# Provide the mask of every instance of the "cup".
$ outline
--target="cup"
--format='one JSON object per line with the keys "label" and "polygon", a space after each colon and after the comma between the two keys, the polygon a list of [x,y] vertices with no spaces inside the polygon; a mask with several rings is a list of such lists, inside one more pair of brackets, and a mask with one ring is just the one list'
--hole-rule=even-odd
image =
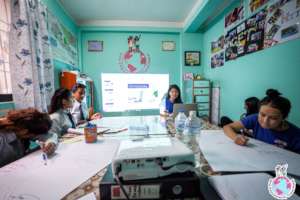
{"label": "cup", "polygon": [[84,127],[84,131],[85,141],[87,143],[93,143],[97,142],[97,126],[92,124],[88,124],[86,125],[88,126]]}

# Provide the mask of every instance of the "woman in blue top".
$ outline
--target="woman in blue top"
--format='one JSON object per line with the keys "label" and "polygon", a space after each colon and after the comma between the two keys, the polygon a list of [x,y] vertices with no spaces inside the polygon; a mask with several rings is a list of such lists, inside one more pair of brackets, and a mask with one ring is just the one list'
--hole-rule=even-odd
{"label": "woman in blue top", "polygon": [[253,137],[259,140],[263,141],[267,143],[276,145],[283,148],[290,150],[297,153],[300,153],[300,129],[286,120],[290,111],[291,107],[291,103],[287,98],[280,96],[281,94],[276,90],[272,89],[268,89],[266,93],[268,95],[260,101],[259,108],[259,113],[247,116],[240,121],[237,121],[227,125],[223,128],[226,135],[232,139],[236,144],[241,145],[246,145],[248,139],[244,136],[236,133],[243,129],[253,129]]}
{"label": "woman in blue top", "polygon": [[170,85],[166,96],[163,100],[161,109],[160,110],[160,114],[165,116],[169,115],[173,113],[173,107],[174,103],[182,103],[181,97],[181,93],[179,87],[175,84],[171,85]]}

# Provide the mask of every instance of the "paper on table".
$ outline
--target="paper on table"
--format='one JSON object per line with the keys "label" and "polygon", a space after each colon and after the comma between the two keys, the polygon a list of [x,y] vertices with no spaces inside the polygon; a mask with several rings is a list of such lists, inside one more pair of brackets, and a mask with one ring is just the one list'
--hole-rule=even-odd
{"label": "paper on table", "polygon": [[202,131],[199,141],[199,145],[204,156],[214,171],[219,172],[240,172],[255,171],[259,172],[268,171],[275,172],[275,165],[280,164],[288,163],[288,173],[293,175],[300,176],[300,155],[277,147],[254,139],[250,139],[247,146],[241,146],[237,145],[223,133],[217,132],[216,133],[210,132]]}
{"label": "paper on table", "polygon": [[119,141],[104,139],[92,144],[87,144],[84,142],[80,142],[69,144],[60,144],[56,153],[53,157],[48,159],[47,165],[44,165],[40,151],[31,154],[0,169],[0,200],[8,200],[22,198],[25,200],[45,200],[60,199],[77,187],[82,183],[87,180],[110,163],[119,145]]}
{"label": "paper on table", "polygon": [[[233,175],[215,176],[209,177],[209,182],[215,189],[219,195],[223,200],[251,200],[256,199],[271,200],[275,199],[268,193],[268,181],[272,176],[262,173],[252,173],[250,174],[239,174]],[[295,194],[289,199],[294,200],[299,200],[300,198]]]}

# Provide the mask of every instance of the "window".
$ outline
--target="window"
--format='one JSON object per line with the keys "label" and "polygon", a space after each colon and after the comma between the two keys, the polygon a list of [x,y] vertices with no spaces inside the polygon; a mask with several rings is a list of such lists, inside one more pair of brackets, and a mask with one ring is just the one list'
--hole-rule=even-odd
{"label": "window", "polygon": [[10,19],[10,0],[0,0],[0,102],[11,101],[12,101],[12,92],[11,81],[9,65],[9,43]]}

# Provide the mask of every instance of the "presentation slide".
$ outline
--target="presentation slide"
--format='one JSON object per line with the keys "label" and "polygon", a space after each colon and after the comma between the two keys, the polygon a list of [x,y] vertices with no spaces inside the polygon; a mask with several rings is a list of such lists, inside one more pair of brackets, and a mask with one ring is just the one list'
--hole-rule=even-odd
{"label": "presentation slide", "polygon": [[130,110],[153,109],[159,109],[159,106],[163,97],[167,91],[169,86],[169,74],[137,74],[105,73],[101,73],[102,93],[102,107],[104,112],[116,112]]}

